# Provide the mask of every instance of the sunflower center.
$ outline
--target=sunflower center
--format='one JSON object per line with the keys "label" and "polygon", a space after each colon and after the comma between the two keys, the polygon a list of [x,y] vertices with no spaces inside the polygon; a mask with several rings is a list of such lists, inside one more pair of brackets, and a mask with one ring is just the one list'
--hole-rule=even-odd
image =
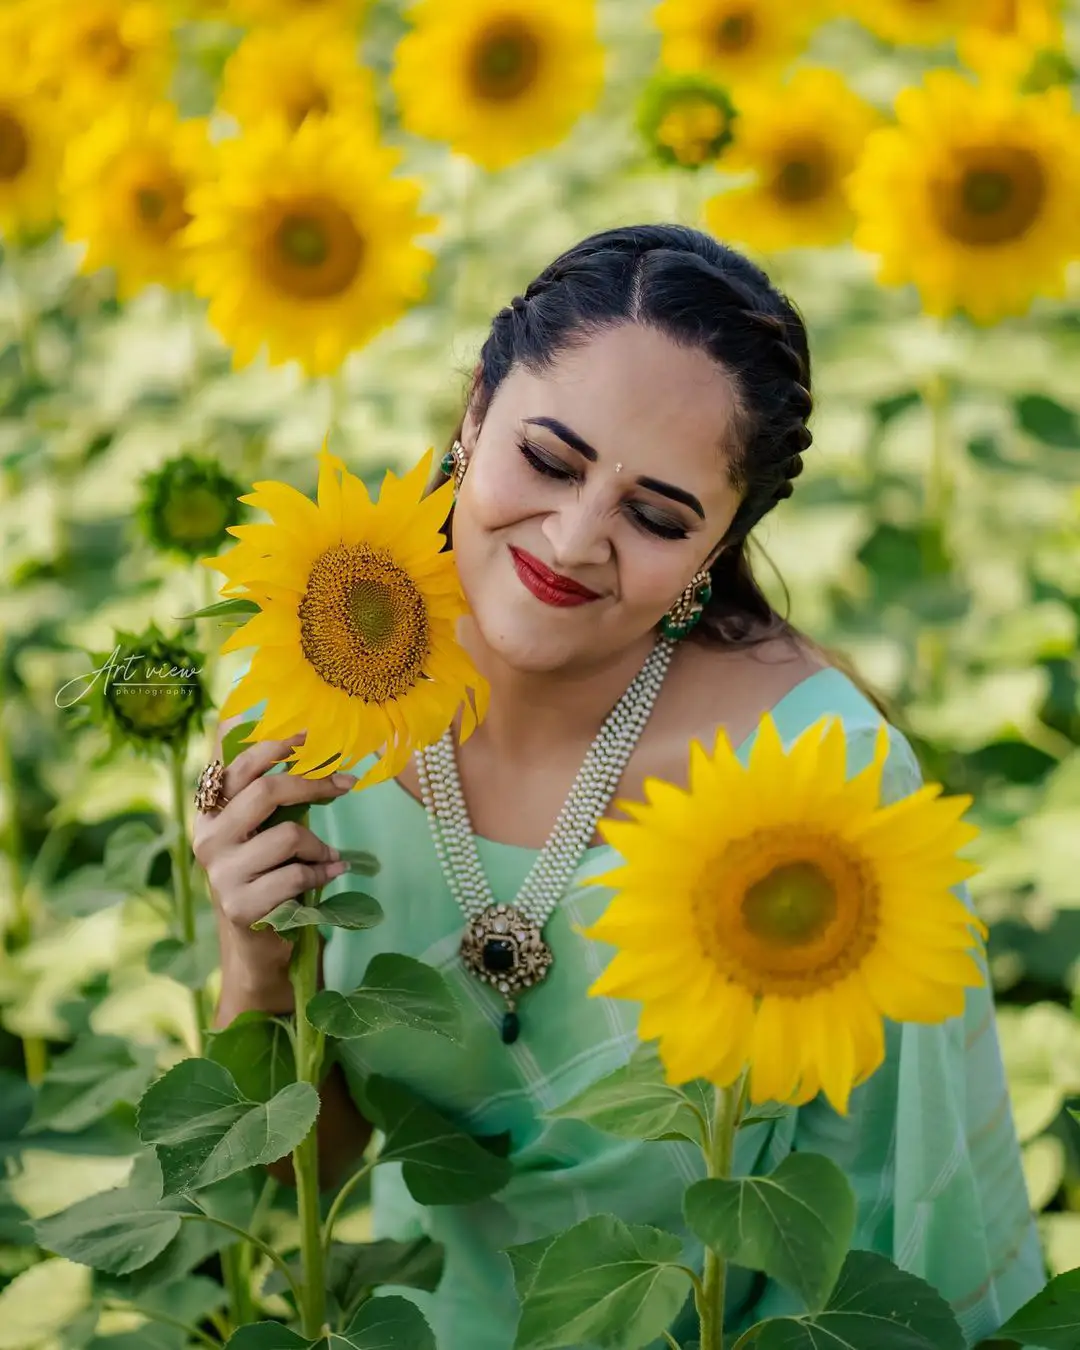
{"label": "sunflower center", "polygon": [[727,55],[745,50],[752,42],[755,36],[756,26],[753,14],[748,12],[735,12],[727,15],[715,24],[712,31],[712,43],[715,50],[722,55]]}
{"label": "sunflower center", "polygon": [[27,166],[29,159],[29,141],[22,123],[10,112],[0,108],[0,181],[11,181],[17,178]]}
{"label": "sunflower center", "polygon": [[774,192],[781,201],[792,204],[799,204],[814,200],[825,194],[831,180],[831,164],[828,155],[820,146],[806,145],[796,150],[779,164],[773,180]]}
{"label": "sunflower center", "polygon": [[536,33],[529,25],[517,19],[507,19],[493,24],[482,33],[474,45],[470,65],[472,86],[478,97],[495,101],[508,101],[521,97],[535,82],[541,65],[541,46]]}
{"label": "sunflower center", "polygon": [[933,203],[943,230],[960,243],[972,246],[1000,245],[1022,238],[1040,216],[1047,194],[1047,182],[1043,166],[1036,154],[1023,147],[995,146],[972,149],[963,154],[956,173],[934,184]]}
{"label": "sunflower center", "polygon": [[337,203],[326,197],[310,197],[279,204],[269,218],[263,257],[265,273],[272,284],[289,296],[300,300],[329,299],[345,293],[356,277],[364,257],[364,244],[351,216]]}
{"label": "sunflower center", "polygon": [[124,74],[131,63],[132,53],[129,47],[122,40],[114,25],[108,24],[101,24],[88,29],[83,36],[82,45],[87,57],[104,74],[112,78],[116,78]]}
{"label": "sunflower center", "polygon": [[694,909],[701,942],[719,971],[757,996],[776,995],[800,996],[835,984],[859,966],[876,941],[880,903],[875,877],[870,867],[842,838],[789,828],[764,831],[734,843],[695,890]]}
{"label": "sunflower center", "polygon": [[727,128],[727,118],[723,110],[715,104],[703,98],[683,99],[676,104],[663,116],[656,134],[658,142],[672,152],[680,163],[689,166],[699,166],[712,156],[723,141]]}
{"label": "sunflower center", "polygon": [[229,519],[229,506],[206,487],[194,487],[170,496],[162,511],[164,529],[170,539],[187,544],[203,541],[216,541],[225,529]]}
{"label": "sunflower center", "polygon": [[302,648],[307,659],[326,683],[368,703],[386,703],[406,695],[422,676],[424,660],[428,651],[428,618],[423,596],[407,572],[396,564],[387,552],[361,544],[352,546],[337,545],[326,551],[314,564],[299,609]]}
{"label": "sunflower center", "polygon": [[191,218],[184,206],[185,193],[184,184],[175,176],[164,174],[154,181],[135,185],[132,196],[135,213],[143,228],[160,243],[166,243],[181,229],[190,222]]}

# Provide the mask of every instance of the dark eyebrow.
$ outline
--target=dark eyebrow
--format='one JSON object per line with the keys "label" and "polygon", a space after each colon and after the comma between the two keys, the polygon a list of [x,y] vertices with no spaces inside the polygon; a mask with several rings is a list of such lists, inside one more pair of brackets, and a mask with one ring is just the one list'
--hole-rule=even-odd
{"label": "dark eyebrow", "polygon": [[595,462],[599,459],[597,451],[570,428],[557,419],[544,416],[524,419],[526,424],[537,425],[544,427],[551,431],[570,447],[578,452],[591,462]]}
{"label": "dark eyebrow", "polygon": [[699,500],[692,494],[671,484],[648,477],[639,477],[636,481],[640,486],[685,505],[695,512],[704,521],[705,514]]}
{"label": "dark eyebrow", "polygon": [[[573,449],[577,451],[590,461],[595,463],[598,459],[598,452],[570,428],[557,419],[545,416],[523,419],[526,424],[542,426],[551,431]],[[648,477],[639,477],[636,481],[640,486],[687,506],[704,520],[705,514],[701,504],[694,495],[674,485]]]}

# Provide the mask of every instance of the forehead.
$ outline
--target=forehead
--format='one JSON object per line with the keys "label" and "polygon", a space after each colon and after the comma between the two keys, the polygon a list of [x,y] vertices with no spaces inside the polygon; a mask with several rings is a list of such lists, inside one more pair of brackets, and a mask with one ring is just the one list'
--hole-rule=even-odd
{"label": "forehead", "polygon": [[724,462],[724,447],[729,444],[734,402],[733,382],[727,372],[702,349],[683,346],[653,328],[635,324],[625,324],[599,333],[581,345],[561,353],[551,366],[538,373],[515,367],[496,397],[510,417],[535,415],[537,411],[560,418],[605,457],[609,454],[625,461],[638,457],[688,469],[715,469]]}

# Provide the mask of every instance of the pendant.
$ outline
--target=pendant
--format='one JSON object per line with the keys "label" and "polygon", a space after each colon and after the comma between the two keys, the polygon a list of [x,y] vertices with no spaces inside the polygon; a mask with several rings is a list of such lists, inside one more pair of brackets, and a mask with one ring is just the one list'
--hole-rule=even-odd
{"label": "pendant", "polygon": [[541,927],[512,905],[498,904],[488,907],[470,921],[462,938],[460,950],[464,963],[473,974],[502,993],[509,1008],[502,1021],[501,1033],[504,1044],[517,1040],[520,1026],[513,995],[542,981],[553,962],[553,954],[543,938]]}

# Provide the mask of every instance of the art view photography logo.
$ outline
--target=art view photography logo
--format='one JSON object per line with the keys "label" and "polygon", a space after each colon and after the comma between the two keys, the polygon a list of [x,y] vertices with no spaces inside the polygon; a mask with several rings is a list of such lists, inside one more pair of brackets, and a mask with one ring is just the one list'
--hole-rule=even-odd
{"label": "art view photography logo", "polygon": [[56,693],[54,701],[59,708],[71,707],[91,694],[100,681],[102,694],[114,699],[129,693],[141,700],[157,698],[188,698],[201,693],[200,675],[204,667],[177,665],[158,660],[143,653],[122,654],[122,645],[118,643],[101,666],[66,682]]}

